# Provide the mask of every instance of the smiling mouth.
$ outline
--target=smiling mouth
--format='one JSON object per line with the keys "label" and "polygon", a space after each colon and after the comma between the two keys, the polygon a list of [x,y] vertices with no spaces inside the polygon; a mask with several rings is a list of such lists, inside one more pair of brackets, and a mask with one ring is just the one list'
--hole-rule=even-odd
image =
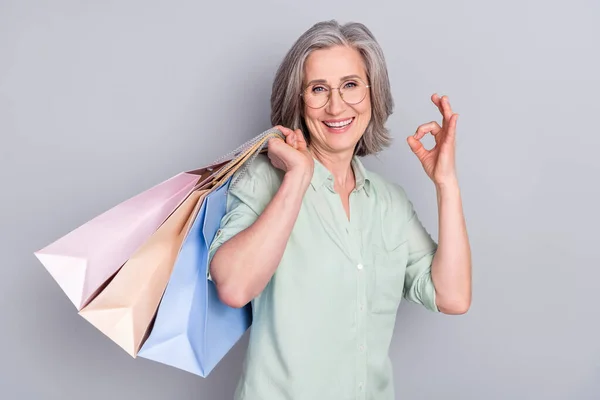
{"label": "smiling mouth", "polygon": [[327,127],[336,129],[340,129],[345,127],[352,123],[354,119],[354,117],[341,121],[335,122],[329,122],[323,121],[323,122]]}

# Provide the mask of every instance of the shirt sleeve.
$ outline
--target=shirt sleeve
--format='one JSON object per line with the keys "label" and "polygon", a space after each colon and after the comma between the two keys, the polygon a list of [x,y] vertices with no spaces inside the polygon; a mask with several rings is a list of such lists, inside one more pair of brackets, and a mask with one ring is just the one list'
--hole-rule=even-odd
{"label": "shirt sleeve", "polygon": [[434,312],[439,312],[436,302],[436,295],[431,273],[431,267],[437,248],[437,244],[432,238],[419,219],[411,201],[407,197],[402,187],[401,190],[407,207],[406,216],[406,231],[408,247],[408,256],[406,268],[403,292],[403,297],[407,300],[414,303],[422,305],[427,309]]}
{"label": "shirt sleeve", "polygon": [[211,281],[210,264],[217,250],[222,244],[250,226],[255,222],[273,197],[277,189],[278,174],[266,156],[261,154],[251,163],[240,179],[235,182],[241,171],[237,171],[233,176],[232,183],[227,193],[226,212],[221,220],[220,226],[208,248],[208,260],[207,277]]}

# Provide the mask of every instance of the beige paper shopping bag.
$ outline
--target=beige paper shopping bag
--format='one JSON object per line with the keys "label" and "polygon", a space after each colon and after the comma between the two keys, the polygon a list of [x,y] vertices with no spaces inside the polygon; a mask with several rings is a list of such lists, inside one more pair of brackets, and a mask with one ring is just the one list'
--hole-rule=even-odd
{"label": "beige paper shopping bag", "polygon": [[175,261],[186,234],[198,211],[203,199],[208,192],[207,190],[199,190],[191,193],[145,244],[136,251],[102,292],[84,308],[79,311],[80,315],[120,346],[131,355],[135,357],[146,335],[169,279]]}

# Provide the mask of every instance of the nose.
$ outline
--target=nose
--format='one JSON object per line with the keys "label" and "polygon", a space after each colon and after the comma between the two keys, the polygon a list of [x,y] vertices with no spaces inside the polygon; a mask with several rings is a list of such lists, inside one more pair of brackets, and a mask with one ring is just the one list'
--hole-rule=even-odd
{"label": "nose", "polygon": [[342,113],[345,109],[345,103],[342,98],[339,89],[332,89],[330,93],[330,97],[326,109],[327,113],[334,115],[338,115]]}

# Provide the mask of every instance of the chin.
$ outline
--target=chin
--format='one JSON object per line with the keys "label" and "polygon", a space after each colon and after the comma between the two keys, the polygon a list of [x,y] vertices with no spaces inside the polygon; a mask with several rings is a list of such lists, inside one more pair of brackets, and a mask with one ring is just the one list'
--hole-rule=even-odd
{"label": "chin", "polygon": [[[366,126],[363,127],[358,118],[352,116],[352,122],[344,127],[338,128],[327,126],[324,121],[318,120],[313,120],[313,123],[316,123],[318,127],[316,131],[320,133],[316,136],[322,139],[317,141],[324,141],[324,145],[336,153],[353,152],[356,145],[362,136],[362,132],[366,129]],[[309,131],[311,130],[309,126]]]}
{"label": "chin", "polygon": [[356,139],[354,135],[349,135],[345,137],[342,137],[338,135],[336,136],[327,136],[327,142],[329,146],[333,150],[338,153],[349,152],[353,151],[360,137]]}

